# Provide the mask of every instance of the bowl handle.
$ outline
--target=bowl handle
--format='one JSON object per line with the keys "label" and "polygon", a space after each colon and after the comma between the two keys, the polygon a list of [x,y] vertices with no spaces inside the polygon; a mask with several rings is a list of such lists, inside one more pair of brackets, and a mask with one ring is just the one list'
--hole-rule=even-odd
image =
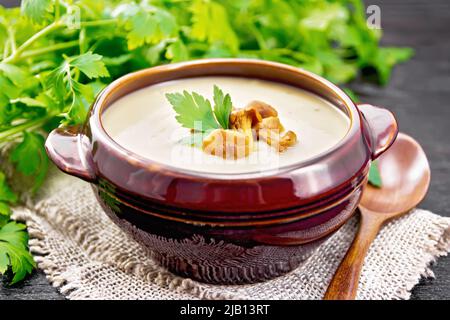
{"label": "bowl handle", "polygon": [[81,131],[81,126],[69,126],[55,129],[50,133],[46,141],[45,146],[48,155],[59,169],[66,173],[80,178],[91,183],[95,181],[95,173],[93,169],[92,160],[86,155],[90,154],[88,150],[88,139]]}
{"label": "bowl handle", "polygon": [[396,139],[398,132],[398,126],[397,121],[393,113],[386,109],[366,104],[359,104],[358,107],[365,121],[366,135],[369,141],[372,152],[372,160],[376,159],[390,147]]}

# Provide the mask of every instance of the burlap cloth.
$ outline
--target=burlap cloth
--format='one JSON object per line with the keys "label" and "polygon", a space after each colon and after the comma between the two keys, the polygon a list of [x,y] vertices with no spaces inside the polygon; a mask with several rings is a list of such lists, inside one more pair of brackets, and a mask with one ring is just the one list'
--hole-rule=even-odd
{"label": "burlap cloth", "polygon": [[[354,236],[358,221],[356,216],[319,248],[305,264],[287,275],[262,283],[238,286],[225,286],[209,285],[176,276],[161,268],[148,258],[140,247],[109,220],[97,203],[92,190],[87,183],[60,173],[52,175],[37,198],[27,202],[27,206],[14,209],[14,218],[27,222],[31,238],[30,248],[40,269],[44,271],[49,281],[69,299],[321,299],[332,276]],[[433,277],[430,265],[439,256],[446,255],[450,248],[450,218],[445,218],[417,208],[407,215],[386,225],[382,230],[371,247],[364,264],[357,299],[408,299],[412,288],[423,277]]]}

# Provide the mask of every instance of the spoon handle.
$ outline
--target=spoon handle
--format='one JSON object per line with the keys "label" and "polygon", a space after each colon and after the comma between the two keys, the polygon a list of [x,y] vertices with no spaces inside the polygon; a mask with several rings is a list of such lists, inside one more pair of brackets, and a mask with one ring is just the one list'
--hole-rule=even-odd
{"label": "spoon handle", "polygon": [[361,219],[358,231],[352,243],[345,256],[334,275],[325,294],[324,299],[327,300],[354,300],[356,296],[361,272],[368,249],[378,233],[385,220],[381,214],[373,212],[360,206]]}

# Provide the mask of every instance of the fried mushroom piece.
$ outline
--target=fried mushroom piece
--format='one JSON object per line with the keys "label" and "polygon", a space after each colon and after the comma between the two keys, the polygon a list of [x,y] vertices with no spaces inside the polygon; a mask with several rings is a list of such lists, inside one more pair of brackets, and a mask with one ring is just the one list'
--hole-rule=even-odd
{"label": "fried mushroom piece", "polygon": [[269,130],[276,130],[280,133],[284,131],[284,128],[280,120],[277,116],[271,116],[263,119],[259,122],[255,128],[259,137],[259,131],[264,129]]}
{"label": "fried mushroom piece", "polygon": [[288,148],[292,146],[297,142],[297,138],[296,134],[292,131],[287,131],[282,137],[280,141],[279,146],[278,148],[279,152],[283,152]]}
{"label": "fried mushroom piece", "polygon": [[269,145],[275,148],[280,152],[284,152],[287,148],[294,145],[297,141],[297,136],[293,131],[289,131],[282,135],[281,134],[284,130],[284,129],[278,117],[269,117],[264,119],[258,124],[257,128],[258,138],[264,141]]}
{"label": "fried mushroom piece", "polygon": [[263,117],[261,115],[255,108],[247,108],[241,109],[236,109],[231,112],[229,120],[230,120],[230,128],[237,130],[247,131],[257,124],[262,121]]}
{"label": "fried mushroom piece", "polygon": [[266,103],[259,101],[253,101],[243,109],[233,109],[229,117],[230,129],[217,129],[211,132],[203,141],[202,149],[206,153],[228,159],[236,159],[248,156],[253,151],[254,139],[258,139],[262,140],[280,152],[284,152],[289,147],[295,144],[297,140],[296,134],[290,130],[283,135],[280,134],[285,130],[278,117],[278,112],[271,106]]}
{"label": "fried mushroom piece", "polygon": [[255,137],[253,135],[253,128],[257,126],[262,120],[262,118],[258,111],[252,108],[241,109],[233,110],[230,115],[230,127],[231,129],[240,131],[246,135],[249,139],[249,144],[251,151],[253,148],[253,141]]}
{"label": "fried mushroom piece", "polygon": [[274,117],[278,117],[278,112],[270,105],[264,102],[256,100],[252,101],[247,105],[246,109],[252,109],[259,113],[260,114],[262,118]]}
{"label": "fried mushroom piece", "polygon": [[216,129],[209,134],[203,141],[202,146],[202,150],[206,153],[217,156],[219,156],[225,159],[236,159],[248,156],[251,151],[251,145],[250,140],[251,138],[242,132],[233,130]]}
{"label": "fried mushroom piece", "polygon": [[273,147],[279,151],[280,153],[285,151],[290,147],[294,145],[297,141],[297,139],[296,134],[292,131],[290,131],[286,132],[282,137],[278,131],[267,129],[265,129],[261,131],[260,136],[267,144]]}

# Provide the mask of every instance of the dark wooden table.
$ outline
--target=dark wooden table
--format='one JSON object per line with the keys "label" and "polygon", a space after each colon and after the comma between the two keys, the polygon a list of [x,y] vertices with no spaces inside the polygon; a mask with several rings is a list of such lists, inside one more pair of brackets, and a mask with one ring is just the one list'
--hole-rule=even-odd
{"label": "dark wooden table", "polygon": [[[383,43],[387,45],[409,46],[415,48],[416,54],[412,60],[395,68],[392,79],[388,87],[382,88],[367,84],[355,84],[353,87],[365,102],[388,107],[396,113],[402,131],[413,136],[421,143],[429,158],[432,170],[432,181],[429,194],[421,206],[443,216],[450,216],[450,84],[450,0],[392,0],[376,1],[368,0],[366,4],[378,4],[381,8],[381,22],[384,33]],[[47,281],[43,273],[38,271],[21,284],[10,288],[0,286],[0,299],[60,299],[64,298]],[[439,258],[433,269],[437,279],[425,279],[413,289],[412,299],[450,299],[450,256]],[[15,0],[5,0],[0,3],[13,3]]]}

